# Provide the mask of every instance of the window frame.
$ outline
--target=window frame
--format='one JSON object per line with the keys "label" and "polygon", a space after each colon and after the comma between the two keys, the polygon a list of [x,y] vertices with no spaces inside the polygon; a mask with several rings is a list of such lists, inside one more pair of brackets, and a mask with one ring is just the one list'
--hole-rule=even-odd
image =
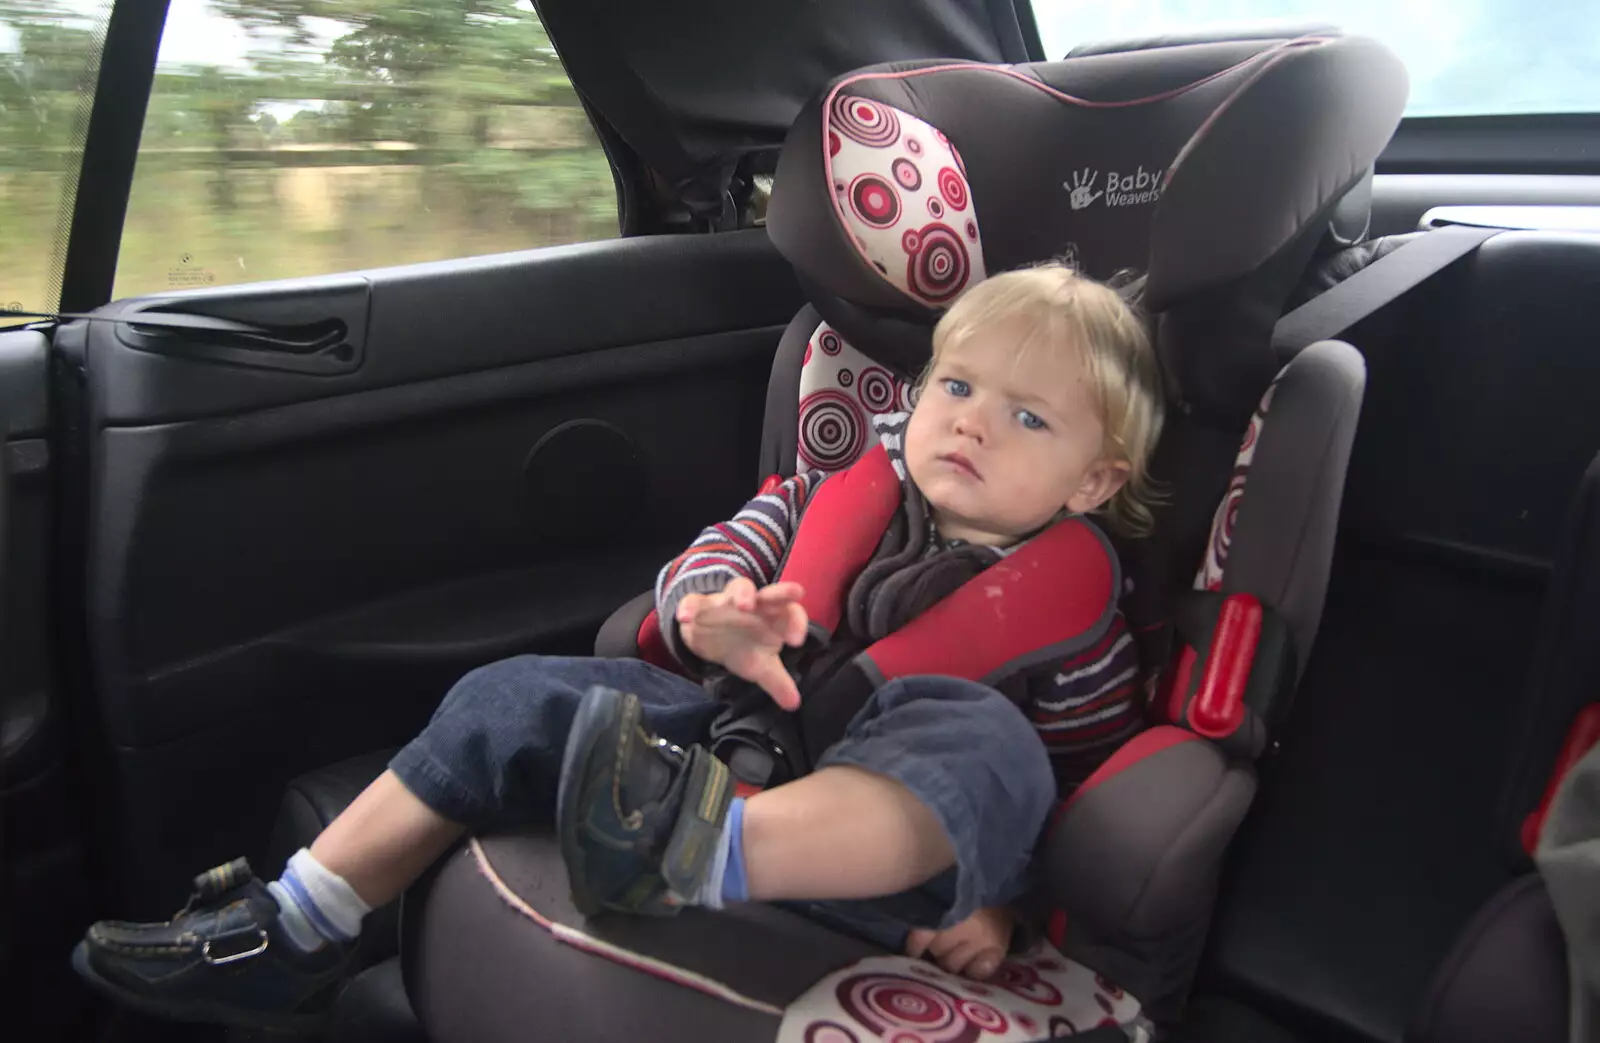
{"label": "window frame", "polygon": [[109,14],[100,54],[93,99],[78,172],[64,258],[59,301],[60,311],[71,313],[91,310],[110,302],[144,120],[155,77],[156,63],[170,0],[115,0]]}

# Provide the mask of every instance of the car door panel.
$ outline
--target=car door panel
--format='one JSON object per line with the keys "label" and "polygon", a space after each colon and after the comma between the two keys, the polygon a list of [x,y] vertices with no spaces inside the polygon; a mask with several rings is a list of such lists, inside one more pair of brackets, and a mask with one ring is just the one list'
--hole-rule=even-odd
{"label": "car door panel", "polygon": [[98,416],[109,425],[132,425],[231,414],[555,358],[788,322],[800,299],[791,275],[761,230],[717,236],[654,237],[583,244],[350,275],[132,299],[108,306],[100,315],[130,320],[140,312],[178,309],[230,319],[297,325],[337,318],[348,323],[353,351],[366,354],[359,366],[344,374],[303,374],[275,369],[264,351],[245,365],[217,359],[215,346],[185,338],[176,344],[188,357],[150,350],[158,344],[113,324],[91,337],[99,393]]}
{"label": "car door panel", "polygon": [[0,435],[4,435],[0,465],[0,593],[0,684],[4,684],[4,740],[0,750],[0,780],[7,789],[46,771],[60,751],[53,719],[55,715],[53,669],[49,654],[47,593],[51,506],[49,493],[50,455],[48,440],[48,339],[40,331],[23,329],[0,333]]}
{"label": "car door panel", "polygon": [[155,352],[124,324],[98,321],[59,337],[78,382],[83,424],[85,594],[94,688],[115,784],[115,837],[130,908],[159,913],[199,867],[263,847],[278,789],[294,773],[414,735],[452,682],[471,667],[519,652],[583,652],[609,611],[650,584],[659,565],[713,516],[730,512],[752,491],[765,384],[777,339],[800,299],[786,265],[760,233],[608,243],[290,284],[121,302],[106,317],[175,310],[280,326],[315,322],[364,298],[360,365],[346,374],[293,373],[209,358],[204,334],[184,333],[181,355],[161,336]]}

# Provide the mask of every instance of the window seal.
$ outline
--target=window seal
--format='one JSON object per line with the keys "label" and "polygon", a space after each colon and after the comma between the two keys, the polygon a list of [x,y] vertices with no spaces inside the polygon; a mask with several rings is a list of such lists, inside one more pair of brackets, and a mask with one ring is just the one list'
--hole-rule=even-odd
{"label": "window seal", "polygon": [[116,0],[107,23],[82,156],[62,274],[59,308],[69,312],[89,311],[108,303],[112,297],[121,240],[146,112],[155,77],[156,65],[170,0]]}
{"label": "window seal", "polygon": [[1600,150],[1593,145],[1600,136],[1600,113],[1575,113],[1426,117],[1404,118],[1391,141],[1377,161],[1378,174],[1447,173],[1558,174],[1600,174]]}

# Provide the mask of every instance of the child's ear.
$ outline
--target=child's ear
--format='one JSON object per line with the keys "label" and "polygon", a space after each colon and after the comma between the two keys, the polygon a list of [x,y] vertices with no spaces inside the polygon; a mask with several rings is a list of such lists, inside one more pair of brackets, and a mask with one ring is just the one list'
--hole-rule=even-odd
{"label": "child's ear", "polygon": [[1089,466],[1079,486],[1067,500],[1067,509],[1076,514],[1087,514],[1101,507],[1115,495],[1127,481],[1131,472],[1129,464],[1125,461],[1102,459]]}

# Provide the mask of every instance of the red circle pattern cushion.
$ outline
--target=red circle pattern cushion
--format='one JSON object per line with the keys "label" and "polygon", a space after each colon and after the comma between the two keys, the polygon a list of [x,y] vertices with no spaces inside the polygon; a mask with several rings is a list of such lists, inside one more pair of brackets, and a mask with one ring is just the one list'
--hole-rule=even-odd
{"label": "red circle pattern cushion", "polygon": [[910,384],[850,346],[829,324],[821,323],[810,337],[802,366],[799,395],[797,469],[801,474],[813,469],[829,472],[840,470],[853,463],[878,440],[870,420],[874,415],[911,410],[913,398]]}
{"label": "red circle pattern cushion", "polygon": [[960,156],[944,134],[920,118],[882,103],[841,93],[833,96],[823,119],[828,146],[827,167],[833,184],[836,213],[861,256],[889,282],[920,303],[941,308],[951,303],[962,290],[986,276],[976,209]]}
{"label": "red circle pattern cushion", "polygon": [[1242,440],[1228,488],[1215,513],[1203,561],[1194,584],[1197,590],[1219,591],[1222,585],[1234,527],[1257,445],[1262,434],[1277,385],[1275,380],[1264,394]]}

